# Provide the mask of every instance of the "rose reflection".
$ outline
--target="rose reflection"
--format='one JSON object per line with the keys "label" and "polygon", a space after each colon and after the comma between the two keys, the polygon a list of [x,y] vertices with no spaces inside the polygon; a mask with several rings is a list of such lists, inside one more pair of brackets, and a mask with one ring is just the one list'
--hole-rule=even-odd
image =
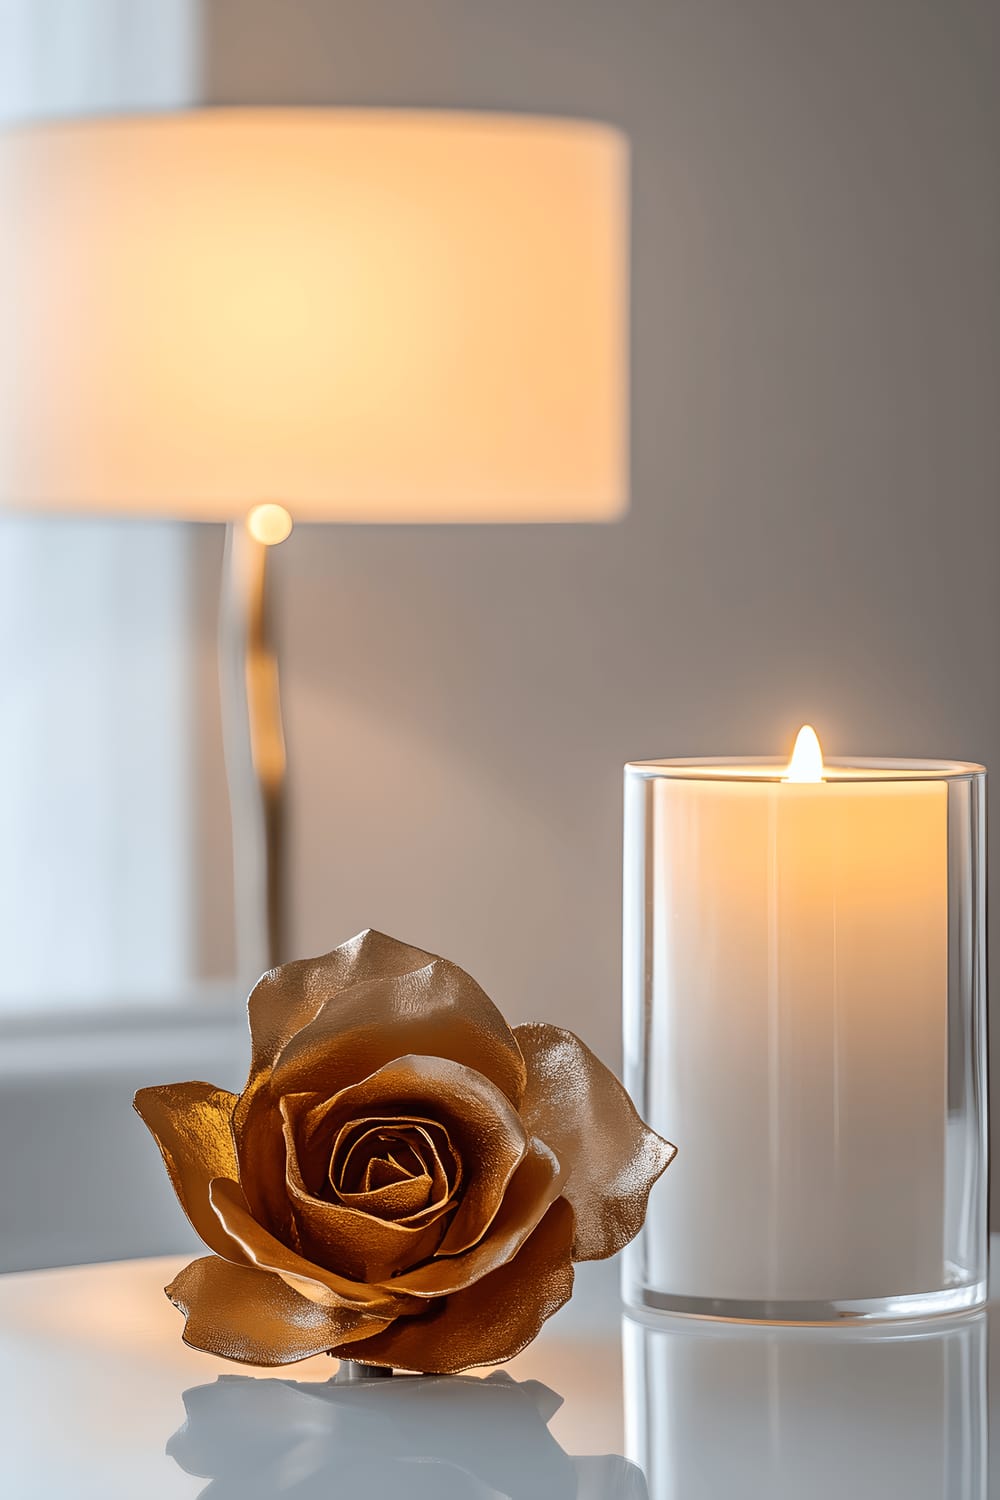
{"label": "rose reflection", "polygon": [[280,1496],[303,1500],[330,1500],[339,1495],[375,1500],[495,1500],[648,1500],[642,1472],[619,1456],[571,1457],[555,1441],[546,1426],[563,1399],[537,1381],[517,1381],[502,1371],[486,1377],[407,1377],[343,1384],[226,1375],[184,1393],[187,1421],[169,1440],[166,1452],[189,1474],[211,1480],[199,1500],[262,1500]]}

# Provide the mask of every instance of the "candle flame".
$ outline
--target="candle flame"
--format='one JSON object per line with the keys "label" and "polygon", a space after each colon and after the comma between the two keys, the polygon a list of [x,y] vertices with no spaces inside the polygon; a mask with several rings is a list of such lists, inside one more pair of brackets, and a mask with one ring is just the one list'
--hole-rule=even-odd
{"label": "candle flame", "polygon": [[807,724],[799,730],[784,780],[793,783],[818,783],[824,781],[822,749],[816,733],[812,726]]}

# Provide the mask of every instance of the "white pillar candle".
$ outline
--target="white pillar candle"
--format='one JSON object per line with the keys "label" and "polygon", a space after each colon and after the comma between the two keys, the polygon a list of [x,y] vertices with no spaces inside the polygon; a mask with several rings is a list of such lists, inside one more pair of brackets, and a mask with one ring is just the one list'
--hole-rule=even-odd
{"label": "white pillar candle", "polygon": [[823,765],[814,742],[812,763],[669,766],[639,776],[630,789],[627,840],[642,850],[626,849],[626,1063],[643,1115],[680,1148],[668,1179],[655,1191],[631,1279],[654,1294],[640,1300],[695,1312],[810,1319],[880,1311],[891,1299],[922,1298],[961,1283],[960,1305],[969,1305],[967,1268],[954,1265],[949,1237],[949,1085],[954,1028],[949,1029],[950,942],[949,883],[959,876],[949,829],[949,771],[898,764]]}

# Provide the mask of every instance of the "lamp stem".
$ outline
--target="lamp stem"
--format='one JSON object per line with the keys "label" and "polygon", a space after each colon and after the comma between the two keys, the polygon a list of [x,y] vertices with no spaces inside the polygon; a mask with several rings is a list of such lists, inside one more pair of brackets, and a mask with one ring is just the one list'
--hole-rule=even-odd
{"label": "lamp stem", "polygon": [[241,980],[250,982],[283,959],[285,938],[285,839],[286,759],[280,699],[278,663],[270,628],[268,546],[253,537],[242,522],[227,525],[220,614],[220,674],[224,747],[232,825],[237,968]]}

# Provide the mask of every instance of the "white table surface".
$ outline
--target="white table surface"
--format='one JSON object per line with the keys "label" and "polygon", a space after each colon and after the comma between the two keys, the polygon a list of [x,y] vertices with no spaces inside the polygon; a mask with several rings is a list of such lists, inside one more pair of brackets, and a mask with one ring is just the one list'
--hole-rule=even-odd
{"label": "white table surface", "polygon": [[[237,1367],[188,1349],[180,1342],[181,1319],[160,1290],[183,1262],[170,1258],[0,1276],[0,1494],[7,1500],[156,1500],[203,1495],[209,1500],[260,1500],[264,1497],[467,1500],[573,1500],[895,1500],[982,1500],[1000,1493],[1000,1473],[990,1486],[987,1464],[989,1323],[1000,1345],[1000,1304],[983,1314],[890,1330],[767,1330],[662,1318],[648,1325],[621,1319],[612,1267],[582,1267],[575,1299],[501,1375],[452,1378],[397,1377],[350,1386],[329,1383],[334,1363],[322,1356],[276,1372]],[[1000,1381],[994,1378],[994,1411],[1000,1432]]]}

